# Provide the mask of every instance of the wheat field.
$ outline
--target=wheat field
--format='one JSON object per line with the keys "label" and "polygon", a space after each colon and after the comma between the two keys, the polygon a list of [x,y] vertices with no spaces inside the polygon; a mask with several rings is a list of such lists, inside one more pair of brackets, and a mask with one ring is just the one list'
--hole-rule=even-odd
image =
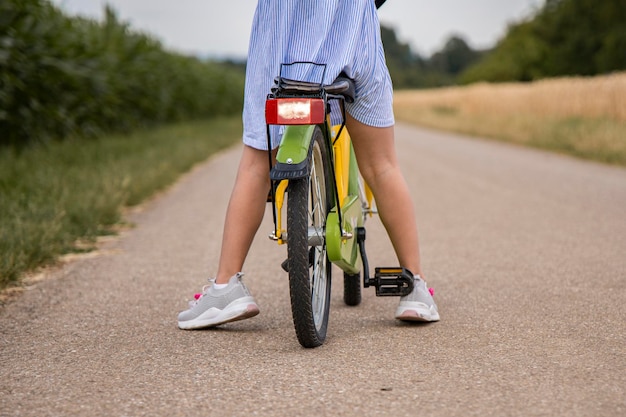
{"label": "wheat field", "polygon": [[462,87],[450,87],[437,89],[396,91],[394,98],[396,115],[399,120],[416,124],[547,149],[601,162],[626,165],[626,72],[593,77],[574,77],[547,79],[529,83],[475,84]]}

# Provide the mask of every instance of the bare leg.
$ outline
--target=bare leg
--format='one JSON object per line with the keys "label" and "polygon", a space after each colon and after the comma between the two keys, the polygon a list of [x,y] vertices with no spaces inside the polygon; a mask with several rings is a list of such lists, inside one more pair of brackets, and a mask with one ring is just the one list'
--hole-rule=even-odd
{"label": "bare leg", "polygon": [[244,145],[244,147],[234,187],[230,199],[225,221],[221,251],[216,280],[218,284],[227,283],[230,277],[242,270],[244,262],[256,233],[263,219],[267,197],[270,185],[268,170],[268,160],[267,151],[258,150]]}
{"label": "bare leg", "polygon": [[412,273],[424,276],[421,269],[417,226],[413,203],[407,186],[399,166],[395,149],[394,136],[394,127],[378,128],[365,125],[353,118],[348,113],[346,123],[351,136],[360,170],[365,180],[371,188],[374,195],[379,214],[391,241],[401,266],[408,268]]}

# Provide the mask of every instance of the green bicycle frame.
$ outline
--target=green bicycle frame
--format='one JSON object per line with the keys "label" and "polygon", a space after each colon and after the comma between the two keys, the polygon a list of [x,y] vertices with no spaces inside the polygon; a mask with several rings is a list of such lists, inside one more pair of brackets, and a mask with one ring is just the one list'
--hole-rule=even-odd
{"label": "green bicycle frame", "polygon": [[340,136],[333,141],[333,154],[335,170],[334,174],[339,202],[341,217],[336,206],[329,213],[326,224],[326,240],[328,259],[345,272],[352,275],[360,272],[360,254],[356,235],[358,227],[363,227],[364,219],[358,180],[359,173],[355,155],[347,130],[335,128],[334,132]]}

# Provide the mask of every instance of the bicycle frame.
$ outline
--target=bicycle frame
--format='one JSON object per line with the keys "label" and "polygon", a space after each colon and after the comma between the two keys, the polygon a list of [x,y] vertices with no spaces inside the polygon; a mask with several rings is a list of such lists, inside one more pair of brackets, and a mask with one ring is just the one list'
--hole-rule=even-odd
{"label": "bicycle frame", "polygon": [[[356,229],[363,226],[365,212],[372,213],[373,198],[368,186],[360,187],[359,171],[349,135],[344,123],[331,127],[328,114],[321,126],[333,163],[332,171],[334,179],[332,183],[335,199],[332,210],[327,216],[325,233],[328,257],[331,262],[348,274],[358,274],[361,270],[361,259],[356,237]],[[279,181],[277,186],[272,187],[274,219],[275,227],[270,238],[283,245],[288,238],[289,231],[283,229],[282,214],[286,191],[289,179],[301,178],[308,174],[307,159],[310,145],[316,124],[310,125],[287,125],[277,151],[275,168],[272,172],[272,181]]]}
{"label": "bicycle frame", "polygon": [[[281,64],[281,73],[267,98],[265,110],[274,228],[269,237],[281,244],[287,243],[288,258],[281,266],[289,275],[289,285],[294,325],[299,342],[306,348],[322,345],[326,335],[330,302],[331,263],[343,270],[344,280],[344,303],[357,306],[361,300],[361,276],[364,288],[375,286],[377,295],[407,295],[412,289],[414,279],[412,274],[403,267],[377,268],[374,277],[370,277],[365,244],[366,235],[364,225],[366,215],[373,212],[372,206],[373,196],[360,177],[355,154],[345,123],[346,117],[345,102],[354,100],[355,86],[346,76],[339,77],[330,85],[293,80],[282,76],[282,67],[301,63]],[[284,129],[274,163],[271,145],[272,125],[283,125]],[[329,100],[339,100],[342,122],[337,126],[331,126],[331,108]],[[287,230],[283,229],[283,209],[286,215]],[[325,72],[325,65],[313,64]]]}
{"label": "bicycle frame", "polygon": [[[361,269],[360,255],[356,237],[356,228],[364,226],[364,209],[371,212],[372,196],[370,191],[364,200],[361,191],[358,167],[348,131],[340,126],[334,126],[332,130],[333,144],[333,153],[335,180],[339,205],[335,205],[327,217],[326,232],[327,249],[329,260],[345,272],[349,274],[358,274]],[[369,191],[369,186],[364,188]]]}

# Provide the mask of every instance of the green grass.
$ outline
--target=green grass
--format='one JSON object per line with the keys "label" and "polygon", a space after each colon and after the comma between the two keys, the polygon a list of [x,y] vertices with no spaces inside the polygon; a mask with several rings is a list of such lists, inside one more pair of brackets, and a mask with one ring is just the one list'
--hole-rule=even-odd
{"label": "green grass", "polygon": [[123,135],[112,136],[91,140],[70,140],[33,146],[19,151],[9,148],[0,148],[0,289],[18,283],[26,272],[55,262],[61,254],[89,250],[89,242],[94,243],[98,236],[114,233],[114,227],[123,221],[121,211],[126,206],[135,205],[172,183],[195,164],[239,140],[241,133],[240,116],[174,125]]}

